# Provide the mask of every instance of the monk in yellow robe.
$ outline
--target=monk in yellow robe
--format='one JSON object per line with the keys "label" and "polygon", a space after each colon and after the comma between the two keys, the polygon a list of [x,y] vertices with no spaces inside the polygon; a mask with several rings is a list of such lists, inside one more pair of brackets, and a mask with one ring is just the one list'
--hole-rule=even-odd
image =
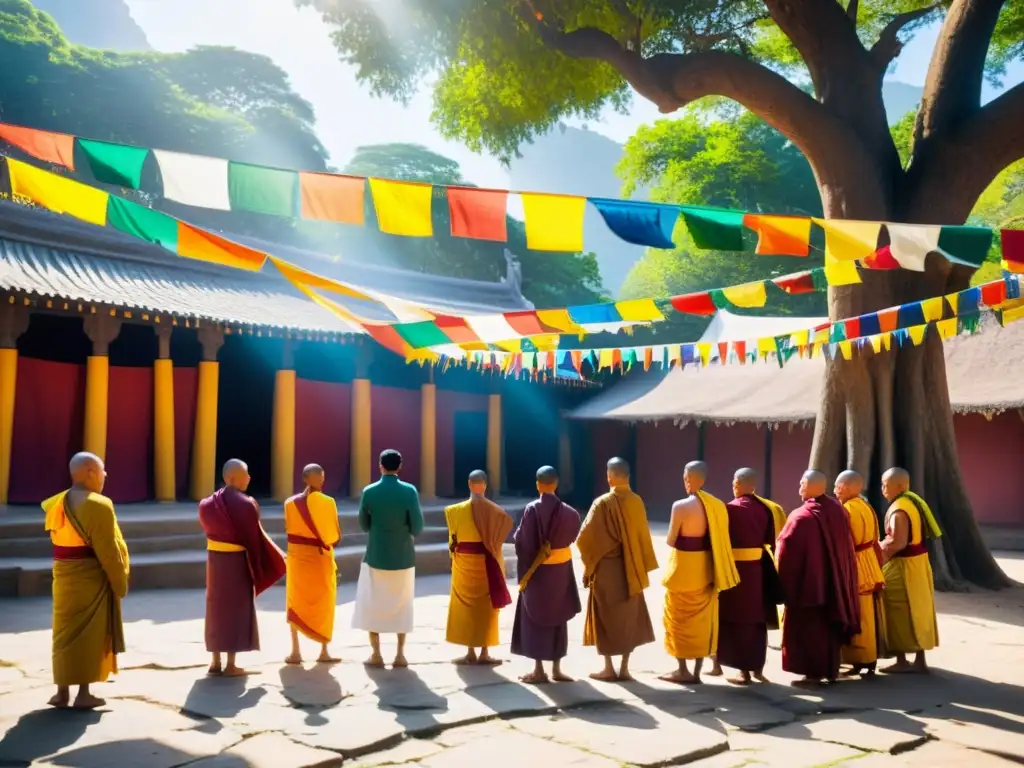
{"label": "monk in yellow robe", "polygon": [[885,582],[881,567],[882,553],[879,542],[879,526],[875,511],[868,501],[861,496],[864,483],[863,477],[855,471],[848,470],[838,474],[834,487],[834,494],[847,510],[855,551],[860,609],[860,630],[841,651],[841,660],[853,666],[850,674],[873,675],[879,655],[880,640],[884,639],[884,614],[882,610],[882,592]]}
{"label": "monk in yellow robe", "polygon": [[[904,469],[892,468],[883,475],[882,494],[890,504],[884,523],[886,536],[881,543],[885,589],[882,595],[885,624],[885,656],[895,655],[896,662],[881,671],[889,673],[928,673],[925,652],[938,646],[939,641],[934,599],[934,586],[926,539],[938,539],[941,531],[927,502],[910,490],[910,474]],[[910,653],[916,653],[914,663],[909,663],[906,657]]]}
{"label": "monk in yellow robe", "polygon": [[287,543],[286,617],[291,629],[292,649],[284,661],[289,664],[301,664],[302,659],[299,643],[299,632],[322,645],[317,663],[335,663],[341,660],[330,655],[328,647],[333,635],[337,587],[337,567],[333,550],[342,537],[336,504],[333,498],[322,492],[326,474],[320,465],[310,464],[303,469],[304,491],[286,501],[284,506]]}
{"label": "monk in yellow robe", "polygon": [[103,461],[92,453],[77,453],[69,464],[72,485],[70,489],[44,501],[45,527],[51,538],[54,558],[52,591],[53,597],[52,666],[57,692],[48,702],[52,706],[65,709],[71,704],[70,686],[79,686],[73,705],[74,709],[96,709],[106,702],[90,692],[90,684],[105,681],[118,671],[117,655],[125,650],[121,603],[128,590],[129,554],[117,522],[112,500],[102,495],[106,474]]}
{"label": "monk in yellow robe", "polygon": [[477,664],[496,665],[502,662],[490,655],[489,648],[498,645],[498,616],[500,609],[512,603],[506,583],[503,546],[513,528],[513,520],[501,507],[485,498],[487,487],[487,474],[479,469],[469,474],[470,499],[446,508],[445,513],[449,534],[449,545],[452,561],[451,587],[446,634],[446,642],[467,647],[467,654],[454,660],[454,664]]}
{"label": "monk in yellow robe", "polygon": [[[709,470],[704,462],[696,461],[687,464],[684,470],[683,481],[689,496],[674,503],[666,542],[672,547],[663,583],[666,589],[664,611],[665,649],[676,660],[679,668],[659,678],[677,684],[699,684],[703,658],[717,653],[719,622],[719,593],[734,587],[740,582],[729,534],[729,517],[724,503],[703,489]],[[693,674],[689,671],[687,662],[692,659],[694,663]],[[757,548],[756,557],[759,563],[763,549]]]}
{"label": "monk in yellow robe", "polygon": [[[635,648],[654,641],[655,637],[643,591],[649,586],[649,573],[658,567],[643,501],[629,486],[630,468],[625,459],[613,458],[607,463],[607,478],[610,491],[595,500],[583,524],[576,543],[584,565],[583,584],[589,591],[585,620],[583,645],[595,647],[604,658],[604,669],[589,676],[593,679],[607,681],[632,681],[628,666],[630,655]],[[621,656],[617,672],[612,663],[612,656]]]}

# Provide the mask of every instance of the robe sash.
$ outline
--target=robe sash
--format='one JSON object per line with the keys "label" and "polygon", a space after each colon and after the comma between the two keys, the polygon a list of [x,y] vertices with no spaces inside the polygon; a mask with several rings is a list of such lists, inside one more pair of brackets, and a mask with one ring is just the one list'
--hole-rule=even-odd
{"label": "robe sash", "polygon": [[526,572],[522,577],[519,584],[519,591],[524,593],[530,580],[538,568],[543,565],[551,565],[562,564],[571,560],[571,547],[552,549],[550,541],[544,541],[534,560]]}
{"label": "robe sash", "polygon": [[53,545],[53,559],[59,561],[66,561],[88,559],[92,559],[96,558],[96,554],[93,548],[89,546],[69,546]]}
{"label": "robe sash", "polygon": [[290,543],[303,544],[313,546],[317,546],[320,552],[322,553],[332,548],[324,542],[316,527],[309,509],[307,497],[303,494],[299,494],[291,499],[303,522],[309,529],[313,533],[313,537],[306,537],[289,534],[286,540]]}
{"label": "robe sash", "polygon": [[702,552],[711,550],[710,535],[698,536],[688,536],[678,535],[673,545],[676,550],[686,552]]}
{"label": "robe sash", "polygon": [[922,555],[927,555],[928,551],[925,543],[922,541],[915,544],[909,544],[901,550],[893,555],[895,557],[905,558],[914,557]]}
{"label": "robe sash", "polygon": [[461,542],[453,541],[452,552],[459,554],[483,555],[485,559],[485,569],[492,608],[499,609],[511,604],[511,598],[500,566],[483,542]]}
{"label": "robe sash", "polygon": [[243,546],[238,544],[208,539],[207,542],[207,547],[208,551],[221,552],[226,553],[245,552],[246,548]]}
{"label": "robe sash", "polygon": [[734,560],[738,562],[759,562],[765,551],[763,547],[755,547],[753,548],[736,548],[732,549]]}

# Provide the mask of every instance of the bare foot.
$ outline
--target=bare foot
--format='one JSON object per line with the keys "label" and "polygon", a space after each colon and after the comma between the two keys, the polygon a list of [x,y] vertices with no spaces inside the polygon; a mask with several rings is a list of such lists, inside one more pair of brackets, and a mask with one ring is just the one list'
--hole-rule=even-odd
{"label": "bare foot", "polygon": [[223,674],[224,677],[244,677],[253,674],[249,671],[234,665],[229,665],[224,669]]}
{"label": "bare foot", "polygon": [[92,694],[79,693],[74,702],[73,708],[77,710],[92,710],[104,706],[107,701]]}
{"label": "bare foot", "polygon": [[503,660],[499,659],[489,656],[482,656],[478,658],[477,663],[481,665],[492,666],[498,666],[502,664]]}
{"label": "bare foot", "polygon": [[397,655],[393,661],[392,666],[394,668],[407,668],[409,665],[407,660],[404,655]]}
{"label": "bare foot", "polygon": [[302,664],[303,660],[302,659],[301,654],[294,653],[289,655],[285,658],[284,662],[289,665],[297,665]]}
{"label": "bare foot", "polygon": [[70,694],[59,692],[48,700],[48,705],[59,709],[65,709],[69,706],[70,700]]}
{"label": "bare foot", "polygon": [[341,662],[343,660],[340,658],[331,656],[330,654],[321,653],[316,660],[317,663],[326,664],[336,664]]}
{"label": "bare foot", "polygon": [[743,686],[750,685],[752,681],[750,677],[742,674],[737,676],[727,678],[727,682],[734,685]]}
{"label": "bare foot", "polygon": [[378,653],[372,653],[368,659],[364,662],[364,666],[375,668],[381,668],[385,667],[383,657]]}
{"label": "bare foot", "polygon": [[722,667],[716,663],[710,671],[706,673],[710,676],[714,677],[718,677],[723,676],[724,673]]}
{"label": "bare foot", "polygon": [[208,668],[207,675],[212,676],[219,676],[223,674],[223,668],[218,664],[212,665]]}
{"label": "bare foot", "polygon": [[525,684],[546,684],[550,682],[549,678],[545,673],[538,674],[534,672],[530,672],[519,677],[519,681]]}
{"label": "bare foot", "polygon": [[790,686],[802,688],[817,688],[821,686],[821,681],[807,678],[802,678],[797,680],[791,681]]}
{"label": "bare foot", "polygon": [[615,671],[611,670],[600,670],[602,671],[591,673],[589,676],[590,678],[598,681],[611,682],[618,681],[619,677]]}
{"label": "bare foot", "polygon": [[692,684],[696,684],[700,682],[700,679],[689,673],[684,673],[677,669],[673,672],[661,675],[657,678],[660,680],[681,685]]}
{"label": "bare foot", "polygon": [[768,683],[771,681],[761,672],[756,672],[752,675],[756,681],[760,683]]}
{"label": "bare foot", "polygon": [[571,677],[562,672],[552,673],[551,679],[556,682],[574,682],[574,678]]}
{"label": "bare foot", "polygon": [[919,674],[927,672],[927,668],[921,668],[914,664],[909,662],[897,662],[881,669],[882,672],[888,674]]}
{"label": "bare foot", "polygon": [[621,669],[617,675],[617,680],[620,682],[631,682],[635,681],[635,679],[628,670],[623,672]]}
{"label": "bare foot", "polygon": [[467,655],[452,660],[452,663],[456,665],[467,665],[476,664],[478,660],[475,654],[467,654]]}

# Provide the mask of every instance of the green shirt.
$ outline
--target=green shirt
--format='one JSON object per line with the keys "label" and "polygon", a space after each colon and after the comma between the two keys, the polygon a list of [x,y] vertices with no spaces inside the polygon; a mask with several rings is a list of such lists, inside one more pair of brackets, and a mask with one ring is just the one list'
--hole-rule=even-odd
{"label": "green shirt", "polygon": [[415,567],[415,555],[414,538],[423,530],[423,519],[416,487],[400,480],[394,475],[383,475],[380,480],[364,488],[360,499],[359,518],[360,529],[369,534],[364,561],[367,565],[378,570],[402,570]]}

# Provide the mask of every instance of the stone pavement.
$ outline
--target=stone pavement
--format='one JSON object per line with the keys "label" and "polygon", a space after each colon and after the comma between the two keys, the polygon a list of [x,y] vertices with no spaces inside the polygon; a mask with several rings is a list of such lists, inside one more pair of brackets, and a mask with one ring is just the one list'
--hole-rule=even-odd
{"label": "stone pavement", "polygon": [[[448,578],[434,575],[417,581],[417,630],[409,639],[410,670],[367,671],[360,663],[367,653],[363,637],[350,630],[354,585],[340,589],[335,650],[345,658],[341,665],[289,667],[281,663],[289,645],[283,615],[284,590],[277,587],[259,601],[263,651],[243,659],[257,674],[243,680],[204,678],[203,593],[192,589],[131,595],[125,602],[127,651],[117,681],[96,687],[109,705],[94,713],[59,712],[43,706],[51,691],[49,674],[50,608],[48,599],[0,600],[0,766],[259,768],[290,768],[344,765],[348,768],[464,768],[514,766],[601,768],[690,764],[701,768],[849,766],[1012,766],[1024,761],[1024,590],[940,596],[940,647],[930,659],[937,672],[929,678],[889,677],[845,682],[821,692],[806,693],[790,688],[777,651],[770,650],[767,673],[774,683],[739,689],[709,678],[701,687],[677,687],[657,682],[656,675],[673,667],[658,642],[637,651],[633,666],[638,682],[611,686],[585,679],[598,663],[592,651],[573,643],[565,666],[578,682],[528,688],[515,681],[530,665],[514,657],[497,669],[452,667],[448,662],[459,651],[444,643]],[[1000,560],[1011,576],[1024,582],[1024,558],[1007,555]],[[659,626],[663,592],[655,585],[647,595],[655,625]],[[511,607],[502,613],[502,639],[507,643],[514,613]],[[582,637],[581,616],[570,626],[570,638]],[[311,659],[316,649],[309,643],[303,648]]]}

